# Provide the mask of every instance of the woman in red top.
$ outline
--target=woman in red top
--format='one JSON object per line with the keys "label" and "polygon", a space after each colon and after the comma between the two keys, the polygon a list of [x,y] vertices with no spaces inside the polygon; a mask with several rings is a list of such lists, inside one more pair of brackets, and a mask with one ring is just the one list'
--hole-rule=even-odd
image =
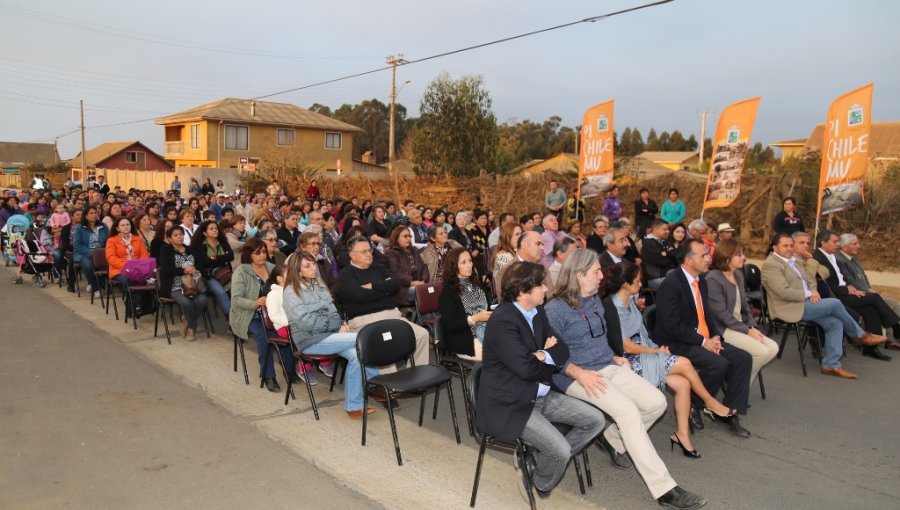
{"label": "woman in red top", "polygon": [[107,240],[105,249],[110,279],[118,281],[124,288],[128,287],[129,281],[121,274],[127,260],[149,258],[149,252],[139,236],[132,233],[132,222],[126,217],[121,217],[116,221],[113,231]]}

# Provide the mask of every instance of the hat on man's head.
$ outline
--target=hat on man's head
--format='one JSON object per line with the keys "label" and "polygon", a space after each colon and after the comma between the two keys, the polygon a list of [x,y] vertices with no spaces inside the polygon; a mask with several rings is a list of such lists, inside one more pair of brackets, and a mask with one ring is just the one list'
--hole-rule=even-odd
{"label": "hat on man's head", "polygon": [[722,223],[718,225],[717,232],[733,232],[736,230],[728,223]]}
{"label": "hat on man's head", "polygon": [[223,192],[219,192],[216,196],[217,198],[221,197],[223,198],[227,198],[228,196],[227,194]]}

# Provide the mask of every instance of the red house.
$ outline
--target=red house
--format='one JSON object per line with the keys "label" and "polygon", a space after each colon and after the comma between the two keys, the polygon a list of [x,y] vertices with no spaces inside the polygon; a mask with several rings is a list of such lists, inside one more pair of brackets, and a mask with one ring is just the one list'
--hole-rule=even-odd
{"label": "red house", "polygon": [[[104,143],[86,152],[85,163],[88,168],[97,168],[131,170],[147,170],[170,171],[174,170],[173,166],[159,155],[138,141],[126,141],[122,142],[112,142]],[[81,152],[68,162],[74,170],[81,170]]]}

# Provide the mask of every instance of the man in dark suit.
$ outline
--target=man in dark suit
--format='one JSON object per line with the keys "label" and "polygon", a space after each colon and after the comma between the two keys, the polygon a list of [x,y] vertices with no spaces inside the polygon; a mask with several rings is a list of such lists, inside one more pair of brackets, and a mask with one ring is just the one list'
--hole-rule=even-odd
{"label": "man in dark suit", "polygon": [[[750,354],[725,342],[715,328],[715,322],[707,318],[708,302],[708,289],[705,280],[699,276],[708,271],[711,262],[709,250],[703,242],[697,239],[690,239],[682,243],[676,254],[676,261],[680,264],[680,268],[670,273],[659,288],[657,295],[658,311],[654,338],[659,344],[668,346],[672,354],[683,356],[689,359],[697,370],[704,385],[711,395],[715,396],[725,380],[727,389],[723,403],[740,414],[745,414],[747,409],[752,358]],[[707,413],[713,420],[726,426],[734,433],[742,437],[749,437],[750,433],[742,427],[736,413],[723,419],[712,413]],[[702,429],[702,419],[698,411],[701,403],[694,394],[690,420]]]}
{"label": "man in dark suit", "polygon": [[[857,312],[863,319],[864,330],[875,335],[881,335],[883,327],[898,329],[900,318],[882,298],[879,294],[862,290],[848,283],[841,270],[835,254],[839,251],[839,236],[834,232],[824,229],[817,238],[818,247],[813,254],[814,258],[823,266],[829,269],[830,273],[826,283],[835,297],[848,308]],[[863,346],[863,354],[870,357],[884,361],[888,361],[892,358],[881,352],[877,345]]]}
{"label": "man in dark suit", "polygon": [[[532,479],[540,497],[546,498],[562,477],[570,458],[591,442],[603,429],[605,420],[602,412],[589,404],[550,389],[553,374],[565,368],[574,372],[579,369],[568,363],[569,353],[565,343],[557,340],[542,306],[546,289],[544,282],[546,269],[539,263],[518,261],[511,264],[505,272],[502,287],[503,301],[493,313],[487,324],[483,346],[483,370],[476,402],[476,423],[481,430],[503,440],[512,441],[520,437],[538,450],[523,463],[532,473]],[[564,436],[551,423],[562,423],[572,426],[571,431]]]}
{"label": "man in dark suit", "polygon": [[663,281],[668,272],[676,267],[674,248],[668,243],[669,226],[664,220],[651,220],[651,233],[643,241],[641,252],[641,258],[644,265],[648,286],[656,289]]}

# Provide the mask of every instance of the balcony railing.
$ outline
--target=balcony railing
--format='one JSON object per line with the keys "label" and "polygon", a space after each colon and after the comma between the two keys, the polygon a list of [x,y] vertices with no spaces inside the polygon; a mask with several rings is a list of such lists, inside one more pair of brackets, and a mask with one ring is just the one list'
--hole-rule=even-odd
{"label": "balcony railing", "polygon": [[179,156],[184,154],[184,142],[179,141],[175,142],[165,142],[165,153],[166,157],[171,156]]}

